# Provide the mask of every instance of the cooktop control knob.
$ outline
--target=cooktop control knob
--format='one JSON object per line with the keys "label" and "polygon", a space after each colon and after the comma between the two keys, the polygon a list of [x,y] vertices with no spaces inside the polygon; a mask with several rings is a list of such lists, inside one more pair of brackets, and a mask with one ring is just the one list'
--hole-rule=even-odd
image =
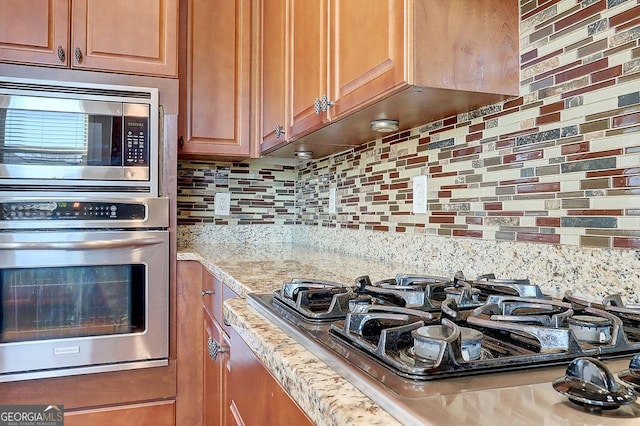
{"label": "cooktop control knob", "polygon": [[618,373],[618,377],[624,382],[634,387],[636,391],[640,392],[640,352],[634,356],[630,362],[629,368]]}
{"label": "cooktop control knob", "polygon": [[578,357],[568,365],[565,376],[553,380],[553,386],[556,391],[568,397],[570,401],[589,409],[615,409],[622,405],[633,403],[636,399],[636,395],[633,390],[618,383],[609,369],[599,360],[589,357]]}

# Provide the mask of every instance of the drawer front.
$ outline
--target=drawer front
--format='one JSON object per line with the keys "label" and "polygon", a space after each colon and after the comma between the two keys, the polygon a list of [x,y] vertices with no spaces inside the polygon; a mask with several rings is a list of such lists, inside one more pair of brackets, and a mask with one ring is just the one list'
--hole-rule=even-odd
{"label": "drawer front", "polygon": [[202,298],[203,305],[214,319],[220,323],[221,325],[223,321],[222,306],[223,296],[222,292],[223,286],[220,280],[217,279],[214,275],[204,268],[203,267],[202,288]]}
{"label": "drawer front", "polygon": [[[222,301],[229,299],[235,298],[239,298],[238,294],[225,285],[223,285],[222,288]],[[230,333],[231,325],[227,325],[226,321],[221,320],[218,324],[222,324],[222,329],[226,332],[228,336]]]}
{"label": "drawer front", "polygon": [[153,426],[175,426],[175,401],[172,400],[168,401],[163,401],[128,405],[104,408],[85,410],[65,413],[64,418],[64,424],[68,426],[78,426],[91,425],[95,426],[122,425]]}
{"label": "drawer front", "polygon": [[222,326],[222,328],[228,335],[231,328],[224,320],[223,305],[224,300],[240,297],[239,295],[225,285],[220,280],[207,270],[203,268],[202,287],[202,291],[203,305],[210,315],[214,319]]}

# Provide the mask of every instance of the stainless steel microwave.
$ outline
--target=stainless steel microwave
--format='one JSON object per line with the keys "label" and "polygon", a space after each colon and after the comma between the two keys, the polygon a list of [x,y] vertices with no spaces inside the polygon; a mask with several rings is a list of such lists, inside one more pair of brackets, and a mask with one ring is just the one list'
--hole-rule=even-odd
{"label": "stainless steel microwave", "polygon": [[0,77],[0,191],[8,194],[30,192],[40,195],[49,194],[53,191],[93,194],[104,191],[117,196],[158,196],[159,140],[159,109],[157,88],[104,85],[23,79]]}

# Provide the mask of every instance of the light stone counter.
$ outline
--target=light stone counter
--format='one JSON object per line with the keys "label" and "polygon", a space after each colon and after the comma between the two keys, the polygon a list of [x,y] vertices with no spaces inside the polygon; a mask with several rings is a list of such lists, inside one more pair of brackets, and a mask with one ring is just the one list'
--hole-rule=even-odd
{"label": "light stone counter", "polygon": [[[242,298],[225,302],[224,310],[225,318],[252,349],[267,368],[312,420],[319,425],[398,425],[397,421],[338,374],[246,304]],[[350,284],[357,277],[368,273],[373,281],[393,277],[397,273],[427,273],[419,268],[398,264],[394,264],[287,244],[248,245],[244,244],[200,244],[196,246],[181,248],[178,254],[178,260],[197,260],[243,298],[249,292],[270,292],[281,287],[282,283],[293,278],[317,278]]]}
{"label": "light stone counter", "polygon": [[[195,247],[213,246],[202,253],[207,257],[212,253],[217,261],[227,261],[234,253],[215,253],[214,244],[221,244],[225,251],[232,241],[242,254],[255,253],[277,261],[279,252],[268,253],[266,249],[255,249],[265,242],[281,241],[290,244],[281,246],[283,262],[283,270],[295,273],[308,272],[297,267],[312,265],[312,269],[308,271],[315,278],[340,274],[342,264],[355,263],[354,274],[346,273],[345,280],[351,280],[363,273],[377,274],[376,266],[384,262],[399,262],[421,272],[450,276],[461,269],[467,277],[474,278],[480,274],[494,273],[500,278],[528,278],[548,294],[561,298],[568,289],[576,296],[582,296],[598,300],[615,293],[621,293],[626,303],[640,303],[640,250],[627,250],[485,240],[472,238],[451,238],[428,235],[341,229],[313,226],[242,225],[238,226],[193,225],[178,227],[178,243]],[[338,259],[337,267],[332,269],[315,262]],[[372,261],[352,260],[361,258],[373,259]],[[390,278],[383,270],[384,278]],[[334,255],[342,252],[343,256]]]}
{"label": "light stone counter", "polygon": [[425,269],[415,266],[362,258],[351,255],[319,249],[283,243],[257,244],[214,244],[202,243],[179,249],[178,260],[198,260],[225,284],[242,297],[251,292],[270,292],[280,288],[284,282],[296,278],[311,278],[337,282],[349,285],[354,283],[355,278],[367,274],[374,281],[393,277],[398,273],[426,273],[448,277],[447,273]]}

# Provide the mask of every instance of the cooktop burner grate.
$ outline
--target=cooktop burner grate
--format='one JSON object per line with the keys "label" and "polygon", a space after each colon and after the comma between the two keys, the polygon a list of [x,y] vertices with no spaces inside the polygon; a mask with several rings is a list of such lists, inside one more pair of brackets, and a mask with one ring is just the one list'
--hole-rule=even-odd
{"label": "cooktop burner grate", "polygon": [[[604,303],[587,302],[568,294],[563,301],[552,299],[527,280],[496,279],[492,273],[473,280],[466,280],[461,272],[450,278],[401,274],[392,279],[372,282],[368,276],[357,277],[353,285],[306,279],[291,280],[274,293],[271,304],[277,308],[278,314],[294,324],[314,324],[314,338],[332,348],[336,352],[358,351],[401,377],[420,381],[565,363],[579,356],[611,357],[631,354],[640,351],[640,308],[625,307],[619,297],[611,297]],[[471,334],[476,337],[471,342],[465,337]]]}

